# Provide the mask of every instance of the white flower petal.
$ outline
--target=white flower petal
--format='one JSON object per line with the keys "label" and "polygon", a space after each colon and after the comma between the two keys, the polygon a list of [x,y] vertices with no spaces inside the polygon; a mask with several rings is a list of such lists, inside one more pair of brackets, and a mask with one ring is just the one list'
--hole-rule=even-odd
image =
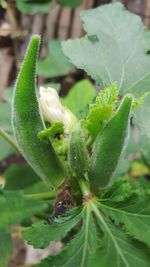
{"label": "white flower petal", "polygon": [[40,87],[40,95],[39,104],[40,110],[45,120],[51,122],[49,123],[53,123],[57,121],[62,121],[64,124],[66,132],[69,132],[70,126],[72,122],[73,117],[74,117],[72,113],[69,111],[60,103],[58,94],[55,89],[49,87],[49,88]]}
{"label": "white flower petal", "polygon": [[59,96],[56,90],[50,87],[46,88],[45,88],[41,86],[40,89],[40,96],[47,95],[47,97],[52,96],[53,96],[58,99],[59,99]]}

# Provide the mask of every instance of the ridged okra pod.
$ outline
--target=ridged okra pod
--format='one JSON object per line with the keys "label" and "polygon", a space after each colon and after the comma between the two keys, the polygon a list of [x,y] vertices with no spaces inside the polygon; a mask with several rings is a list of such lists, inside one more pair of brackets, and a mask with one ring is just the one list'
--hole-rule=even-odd
{"label": "ridged okra pod", "polygon": [[63,169],[52,146],[50,142],[47,144],[41,141],[38,137],[38,133],[44,129],[44,123],[39,111],[39,108],[36,90],[35,77],[36,63],[39,47],[40,40],[39,36],[35,35],[32,38],[30,43],[16,83],[12,106],[13,110],[12,114],[13,114],[12,118],[14,133],[19,148],[24,157],[27,161],[32,167],[39,176],[50,186],[54,186],[55,187],[60,184],[64,176]]}
{"label": "ridged okra pod", "polygon": [[77,125],[77,126],[72,133],[70,137],[69,156],[68,155],[69,166],[71,171],[76,177],[80,177],[87,173],[89,168],[89,159],[88,152],[85,145],[85,141],[83,137],[82,129],[81,129],[80,125]]}
{"label": "ridged okra pod", "polygon": [[116,168],[121,155],[126,143],[129,129],[129,123],[130,115],[132,104],[132,95],[126,95],[122,101],[118,109],[114,115],[108,123],[104,128],[98,135],[95,142],[91,159],[91,166],[89,174],[89,178],[93,187],[102,186],[106,186],[110,180]]}

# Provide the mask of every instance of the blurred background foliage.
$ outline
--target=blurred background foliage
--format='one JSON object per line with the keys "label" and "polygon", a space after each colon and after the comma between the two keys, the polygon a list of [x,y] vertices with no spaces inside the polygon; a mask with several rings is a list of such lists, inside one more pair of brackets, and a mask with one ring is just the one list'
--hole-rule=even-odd
{"label": "blurred background foliage", "polygon": [[[55,88],[59,92],[62,97],[62,102],[68,107],[78,116],[79,106],[82,112],[82,107],[91,100],[94,95],[94,89],[99,90],[98,86],[87,75],[84,71],[76,69],[68,60],[62,52],[60,41],[70,38],[77,38],[85,35],[80,20],[80,11],[88,9],[112,2],[118,2],[115,0],[111,1],[107,0],[15,0],[0,0],[0,132],[3,128],[13,138],[13,133],[11,123],[11,103],[13,92],[13,87],[21,61],[24,55],[29,41],[32,34],[41,34],[42,39],[40,53],[40,57],[37,63],[38,85],[51,86]],[[24,193],[37,193],[46,191],[46,188],[34,172],[16,150],[2,138],[0,136],[0,184],[5,185],[5,189],[13,191],[20,190]],[[146,136],[141,138],[136,125],[132,121],[132,130],[129,145],[126,155],[126,159],[122,162],[117,170],[117,176],[128,176],[150,189],[149,178],[150,180],[150,150],[149,141]],[[141,17],[146,27],[150,28],[150,0],[120,0],[128,10],[135,13]],[[9,232],[6,226],[5,231],[0,231],[0,255],[5,254],[4,261],[0,258],[0,267],[6,267],[12,253],[12,245]],[[16,228],[12,231],[14,246],[18,248],[13,253],[9,266],[23,266],[26,251],[20,240],[18,242],[18,231]],[[36,213],[38,218],[51,213],[52,205],[44,205],[39,202],[39,213],[31,202],[31,207],[26,206],[26,201],[21,206],[25,214],[25,208],[28,207],[30,216]],[[21,222],[26,225],[35,219],[35,217],[27,221],[24,217],[16,215],[16,219],[15,223]],[[88,95],[86,92],[86,99],[82,99],[80,94],[84,94],[84,90],[88,90]],[[15,196],[18,202],[20,200],[20,196],[18,192]],[[3,239],[8,250],[4,249]],[[0,199],[0,209],[2,206],[1,197]],[[12,194],[7,201],[11,201]],[[9,213],[14,209],[11,206]],[[3,226],[1,221],[0,228]],[[63,98],[64,94],[68,96]]]}

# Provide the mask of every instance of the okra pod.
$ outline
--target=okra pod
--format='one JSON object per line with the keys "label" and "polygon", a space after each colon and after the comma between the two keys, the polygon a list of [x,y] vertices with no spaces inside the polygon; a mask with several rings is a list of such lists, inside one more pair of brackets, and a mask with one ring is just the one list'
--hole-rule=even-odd
{"label": "okra pod", "polygon": [[132,104],[132,95],[126,95],[122,101],[117,111],[104,128],[98,135],[95,142],[91,159],[91,167],[89,173],[89,178],[93,187],[102,186],[106,186],[110,180],[116,168],[124,147],[127,137],[129,129],[129,123],[130,115]]}
{"label": "okra pod", "polygon": [[87,173],[89,168],[89,159],[88,152],[85,145],[85,139],[84,141],[82,130],[80,126],[78,124],[77,126],[73,132],[72,133],[70,138],[69,155],[68,159],[69,165],[71,171],[76,177],[80,177]]}
{"label": "okra pod", "polygon": [[12,106],[13,110],[12,114],[13,114],[12,118],[14,133],[18,146],[22,154],[27,161],[48,186],[53,186],[55,187],[59,185],[64,177],[64,173],[63,168],[50,142],[47,144],[41,141],[38,137],[38,133],[42,131],[45,127],[44,123],[39,111],[39,107],[38,102],[36,89],[35,78],[36,63],[39,47],[40,39],[38,35],[32,36],[32,38],[30,43],[16,83]]}

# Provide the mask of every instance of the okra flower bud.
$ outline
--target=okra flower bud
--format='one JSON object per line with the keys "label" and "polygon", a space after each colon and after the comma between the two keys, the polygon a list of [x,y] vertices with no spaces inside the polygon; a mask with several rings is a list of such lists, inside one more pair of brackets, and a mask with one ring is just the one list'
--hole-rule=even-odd
{"label": "okra flower bud", "polygon": [[69,133],[73,123],[75,121],[75,117],[70,110],[69,110],[61,104],[58,94],[55,89],[48,87],[49,88],[40,87],[40,93],[39,104],[41,113],[43,116],[44,120],[50,122],[51,124],[59,121],[63,122],[65,130],[65,133]]}

